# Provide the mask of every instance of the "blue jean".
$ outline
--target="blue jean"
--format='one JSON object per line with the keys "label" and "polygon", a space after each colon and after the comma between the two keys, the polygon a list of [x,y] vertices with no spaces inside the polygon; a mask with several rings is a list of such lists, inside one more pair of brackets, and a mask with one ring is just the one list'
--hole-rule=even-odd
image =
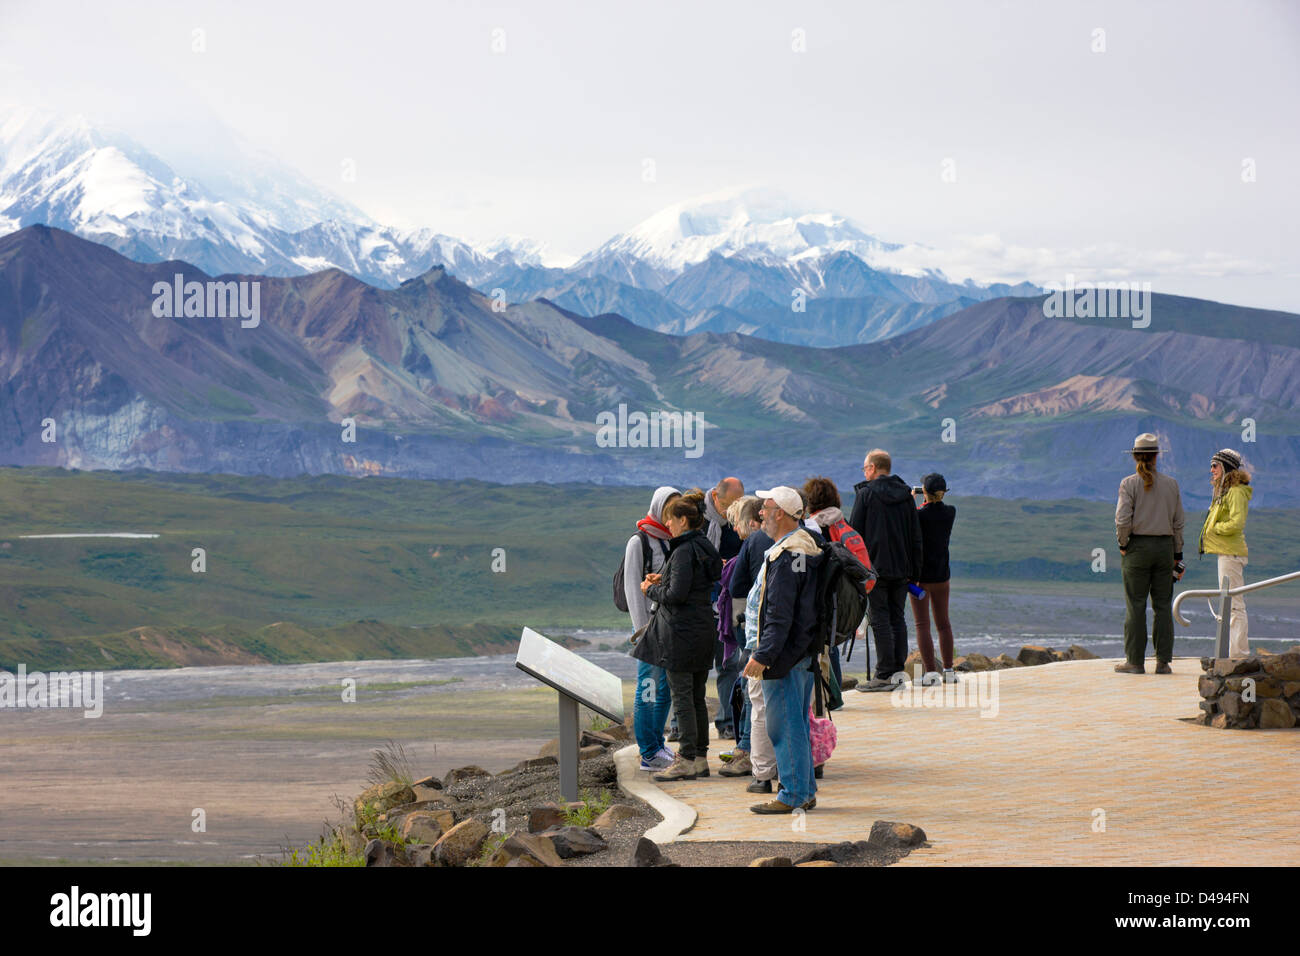
{"label": "blue jean", "polygon": [[773,745],[781,788],[775,798],[789,806],[799,808],[813,798],[817,790],[812,760],[809,715],[814,675],[808,668],[813,658],[806,657],[797,662],[785,678],[764,680],[762,685],[765,699],[767,731]]}
{"label": "blue jean", "polygon": [[667,673],[664,669],[642,661],[638,661],[637,684],[634,695],[634,733],[642,759],[650,759],[665,747],[663,727],[671,706],[671,693],[668,682]]}
{"label": "blue jean", "polygon": [[739,662],[740,654],[738,650],[724,660],[724,647],[719,641],[715,652],[716,686],[719,702],[719,708],[714,724],[720,731],[728,726],[735,727],[735,717],[731,703],[731,695],[742,666]]}
{"label": "blue jean", "polygon": [[[736,749],[749,752],[751,748],[751,707],[747,693],[744,697],[744,704],[736,726],[737,736]],[[742,671],[749,658],[750,652],[742,647],[739,651],[739,664]],[[738,677],[737,680],[747,680],[747,678]]]}

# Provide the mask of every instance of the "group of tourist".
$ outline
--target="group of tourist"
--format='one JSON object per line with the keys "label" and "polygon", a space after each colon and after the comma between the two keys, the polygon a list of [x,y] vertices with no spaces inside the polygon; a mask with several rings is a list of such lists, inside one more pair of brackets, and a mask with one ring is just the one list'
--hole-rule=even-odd
{"label": "group of tourist", "polygon": [[[1174,583],[1182,578],[1186,568],[1183,558],[1184,513],[1178,481],[1156,469],[1160,443],[1154,433],[1139,434],[1130,450],[1136,470],[1120,482],[1115,519],[1127,608],[1124,628],[1125,662],[1115,667],[1118,673],[1143,674],[1148,637],[1146,609],[1149,598],[1153,612],[1152,639],[1156,660],[1155,674],[1172,674],[1173,638],[1172,596]],[[1249,503],[1253,494],[1250,475],[1239,452],[1226,447],[1213,454],[1210,464],[1211,504],[1200,534],[1198,553],[1218,556],[1217,581],[1226,579],[1230,588],[1243,587],[1247,550],[1244,533]],[[1244,596],[1233,595],[1231,605],[1229,657],[1238,658],[1248,656],[1248,624]]]}
{"label": "group of tourist", "polygon": [[[707,757],[709,737],[705,689],[710,668],[716,669],[718,736],[736,740],[719,773],[728,777],[751,777],[748,791],[774,797],[750,809],[767,815],[812,809],[825,755],[815,764],[813,690],[819,672],[833,671],[836,687],[843,685],[837,646],[817,649],[817,594],[823,542],[837,542],[877,576],[868,594],[868,618],[878,655],[875,677],[856,688],[864,693],[892,689],[894,675],[902,670],[908,645],[904,613],[909,589],[928,681],[953,681],[953,636],[948,614],[948,545],[956,510],[942,500],[948,488],[942,475],[930,475],[915,489],[891,474],[890,454],[875,448],[866,457],[849,519],[844,518],[839,491],[828,477],[812,477],[800,488],[782,485],[746,496],[741,480],[728,476],[708,491],[659,487],[625,548],[623,586],[635,633],[633,655],[639,661],[633,726],[641,756],[640,767],[662,781],[692,780],[710,773]],[[943,670],[939,672],[930,631],[931,615],[938,633]],[[664,730],[671,709],[674,729]],[[676,754],[666,747],[676,737]]]}

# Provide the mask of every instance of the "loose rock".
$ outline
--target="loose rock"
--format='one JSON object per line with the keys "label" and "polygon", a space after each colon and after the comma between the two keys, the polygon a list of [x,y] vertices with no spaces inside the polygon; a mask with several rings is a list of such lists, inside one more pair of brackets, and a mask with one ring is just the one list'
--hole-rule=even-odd
{"label": "loose rock", "polygon": [[561,859],[568,859],[575,856],[586,855],[606,849],[607,844],[604,838],[592,828],[572,826],[562,826],[546,830],[541,835],[550,841],[555,851]]}
{"label": "loose rock", "polygon": [[463,866],[479,855],[482,844],[489,834],[489,828],[478,820],[470,818],[451,828],[434,844],[434,857],[441,866]]}
{"label": "loose rock", "polygon": [[870,832],[869,842],[882,846],[905,847],[912,847],[917,846],[925,842],[927,838],[925,832],[920,828],[910,824],[884,821],[875,821]]}

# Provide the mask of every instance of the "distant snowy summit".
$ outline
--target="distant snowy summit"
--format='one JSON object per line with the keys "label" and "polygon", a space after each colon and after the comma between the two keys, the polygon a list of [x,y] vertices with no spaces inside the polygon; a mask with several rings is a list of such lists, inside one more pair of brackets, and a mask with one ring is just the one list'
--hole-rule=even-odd
{"label": "distant snowy summit", "polygon": [[[588,317],[612,311],[659,332],[739,331],[781,341],[828,345],[873,341],[924,324],[976,301],[998,296],[1038,294],[1036,286],[955,282],[935,268],[913,268],[908,253],[921,247],[884,242],[844,216],[813,210],[772,187],[745,186],[673,204],[578,258],[537,239],[512,234],[476,243],[424,228],[406,230],[385,226],[224,129],[215,127],[200,149],[178,143],[176,157],[161,158],[121,131],[93,125],[85,119],[26,110],[0,116],[0,235],[39,223],[68,230],[139,261],[185,260],[211,274],[303,275],[336,267],[374,286],[393,288],[438,266],[479,290],[518,302],[544,297],[569,310]],[[804,309],[801,296],[815,301]]]}

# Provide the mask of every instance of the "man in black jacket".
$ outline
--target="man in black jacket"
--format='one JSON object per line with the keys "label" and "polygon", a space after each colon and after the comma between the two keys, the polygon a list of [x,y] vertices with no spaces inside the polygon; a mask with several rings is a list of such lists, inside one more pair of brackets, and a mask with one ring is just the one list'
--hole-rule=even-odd
{"label": "man in black jacket", "polygon": [[765,500],[761,512],[764,530],[775,542],[769,550],[760,574],[758,596],[758,644],[743,672],[746,677],[763,679],[767,733],[773,745],[781,787],[773,801],[751,807],[751,811],[762,814],[792,813],[796,808],[807,810],[814,808],[816,788],[812,758],[809,713],[814,677],[812,647],[816,634],[816,588],[823,554],[810,533],[798,525],[804,511],[799,493],[786,485],[756,493]]}
{"label": "man in black jacket", "polygon": [[877,652],[877,666],[875,678],[857,687],[860,692],[889,691],[893,675],[903,670],[908,648],[905,614],[908,581],[915,581],[920,572],[923,560],[921,530],[916,506],[909,485],[891,473],[892,463],[890,455],[882,449],[873,449],[866,457],[863,468],[864,480],[855,485],[856,496],[849,524],[861,535],[879,579],[868,597],[868,618]]}

